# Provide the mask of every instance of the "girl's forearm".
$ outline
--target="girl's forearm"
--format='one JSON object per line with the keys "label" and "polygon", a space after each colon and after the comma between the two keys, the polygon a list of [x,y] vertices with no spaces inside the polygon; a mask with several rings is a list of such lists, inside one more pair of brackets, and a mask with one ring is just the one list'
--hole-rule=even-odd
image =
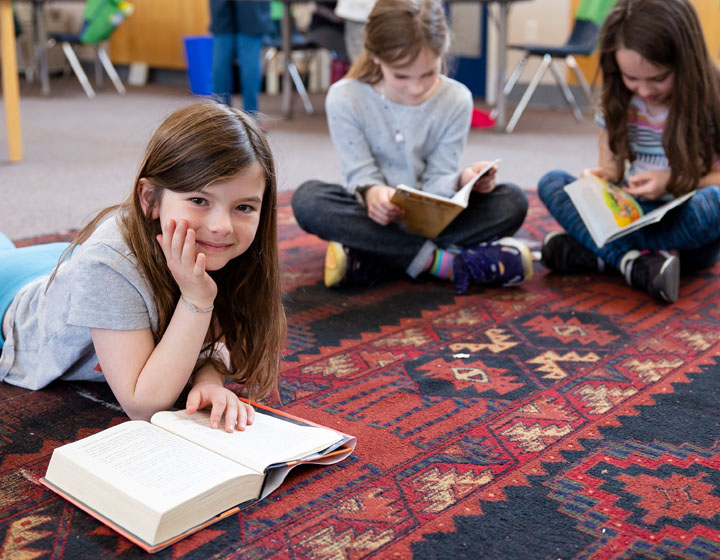
{"label": "girl's forearm", "polygon": [[192,385],[195,386],[204,383],[213,383],[220,386],[224,386],[226,376],[219,372],[211,362],[208,362],[194,373]]}
{"label": "girl's forearm", "polygon": [[606,131],[601,131],[598,144],[599,151],[598,166],[606,176],[606,179],[612,182],[618,182],[623,174],[623,161],[610,149],[608,136]]}
{"label": "girl's forearm", "polygon": [[132,413],[125,408],[129,416],[148,418],[157,411],[166,410],[173,406],[186,385],[194,370],[204,342],[212,314],[193,311],[178,301],[178,305],[162,338],[148,358],[137,379],[132,400]]}
{"label": "girl's forearm", "polygon": [[698,185],[698,188],[702,188],[710,186],[715,186],[720,185],[720,171],[712,171],[701,178]]}

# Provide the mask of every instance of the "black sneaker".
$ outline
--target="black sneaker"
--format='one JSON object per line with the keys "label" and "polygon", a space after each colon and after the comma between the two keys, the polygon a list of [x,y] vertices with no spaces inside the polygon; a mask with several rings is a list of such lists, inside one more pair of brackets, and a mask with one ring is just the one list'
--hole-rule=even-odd
{"label": "black sneaker", "polygon": [[384,277],[384,270],[371,259],[364,255],[337,242],[330,242],[326,252],[324,274],[324,282],[326,287],[331,288],[347,287],[352,286],[372,287]]}
{"label": "black sneaker", "polygon": [[621,269],[628,284],[634,288],[644,290],[651,294],[657,300],[669,303],[673,303],[679,298],[680,260],[675,256],[664,251],[650,252],[631,251],[626,254],[621,263]]}
{"label": "black sneaker", "polygon": [[591,251],[564,231],[554,231],[547,234],[544,239],[542,248],[541,261],[545,267],[555,272],[566,273],[598,272],[604,270],[604,262]]}

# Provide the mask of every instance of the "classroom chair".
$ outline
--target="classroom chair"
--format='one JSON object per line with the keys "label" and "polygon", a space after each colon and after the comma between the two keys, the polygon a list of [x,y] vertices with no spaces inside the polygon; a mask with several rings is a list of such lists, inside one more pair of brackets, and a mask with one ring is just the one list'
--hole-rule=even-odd
{"label": "classroom chair", "polygon": [[[322,81],[315,78],[314,73],[322,72],[318,68],[324,61],[322,50],[330,51],[332,58],[346,59],[341,20],[332,14],[332,4],[322,4],[314,8],[307,30],[302,33],[295,24],[295,18],[291,17],[291,47],[292,55],[288,67],[290,77],[307,113],[312,114],[314,110],[309,97],[301,71],[298,66],[295,54],[303,61],[302,67],[308,75],[311,88],[314,81]],[[264,57],[266,89],[269,93],[277,91],[278,75],[282,68],[279,64],[282,47],[281,21],[283,5],[278,2],[271,2],[271,14],[276,24],[276,32],[263,38]]]}
{"label": "classroom chair", "polygon": [[542,61],[533,76],[506,127],[506,132],[512,132],[545,73],[549,68],[576,120],[581,121],[583,116],[556,60],[563,59],[576,76],[589,102],[592,102],[592,93],[590,85],[577,63],[575,56],[589,56],[595,51],[601,26],[607,14],[617,0],[582,0],[576,12],[573,26],[570,35],[564,44],[559,46],[532,44],[509,45],[509,48],[525,51],[523,56],[511,74],[504,87],[504,95],[508,96],[516,84],[531,57],[541,57]]}
{"label": "classroom chair", "polygon": [[74,50],[72,45],[83,45],[91,47],[95,53],[95,78],[97,87],[103,87],[103,68],[120,94],[125,94],[126,91],[108,55],[104,45],[117,27],[133,10],[132,5],[123,0],[88,0],[85,6],[83,28],[77,33],[56,33],[50,34],[50,41],[54,43],[60,43],[64,54],[88,98],[95,98],[95,92],[90,83]]}

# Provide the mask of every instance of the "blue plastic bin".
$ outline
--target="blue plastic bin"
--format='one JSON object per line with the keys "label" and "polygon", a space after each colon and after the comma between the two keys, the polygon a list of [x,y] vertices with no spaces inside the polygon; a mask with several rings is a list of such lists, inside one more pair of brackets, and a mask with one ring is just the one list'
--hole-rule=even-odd
{"label": "blue plastic bin", "polygon": [[200,35],[196,36],[185,36],[183,40],[189,83],[192,93],[196,95],[204,95],[208,96],[213,94],[212,75],[213,40],[211,35]]}

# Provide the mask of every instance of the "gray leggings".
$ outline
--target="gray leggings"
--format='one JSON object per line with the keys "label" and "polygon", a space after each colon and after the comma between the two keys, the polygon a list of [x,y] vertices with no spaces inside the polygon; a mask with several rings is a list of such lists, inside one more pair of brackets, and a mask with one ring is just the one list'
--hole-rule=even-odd
{"label": "gray leggings", "polygon": [[[325,240],[337,242],[374,257],[377,262],[392,269],[406,270],[427,240],[423,237],[408,233],[394,223],[384,227],[369,219],[366,209],[340,185],[311,180],[302,184],[293,195],[291,204],[296,219],[302,229]],[[492,239],[512,235],[520,228],[527,212],[528,204],[525,193],[514,184],[501,184],[488,194],[471,193],[468,207],[433,241],[438,247],[445,248],[452,246],[467,247]]]}

